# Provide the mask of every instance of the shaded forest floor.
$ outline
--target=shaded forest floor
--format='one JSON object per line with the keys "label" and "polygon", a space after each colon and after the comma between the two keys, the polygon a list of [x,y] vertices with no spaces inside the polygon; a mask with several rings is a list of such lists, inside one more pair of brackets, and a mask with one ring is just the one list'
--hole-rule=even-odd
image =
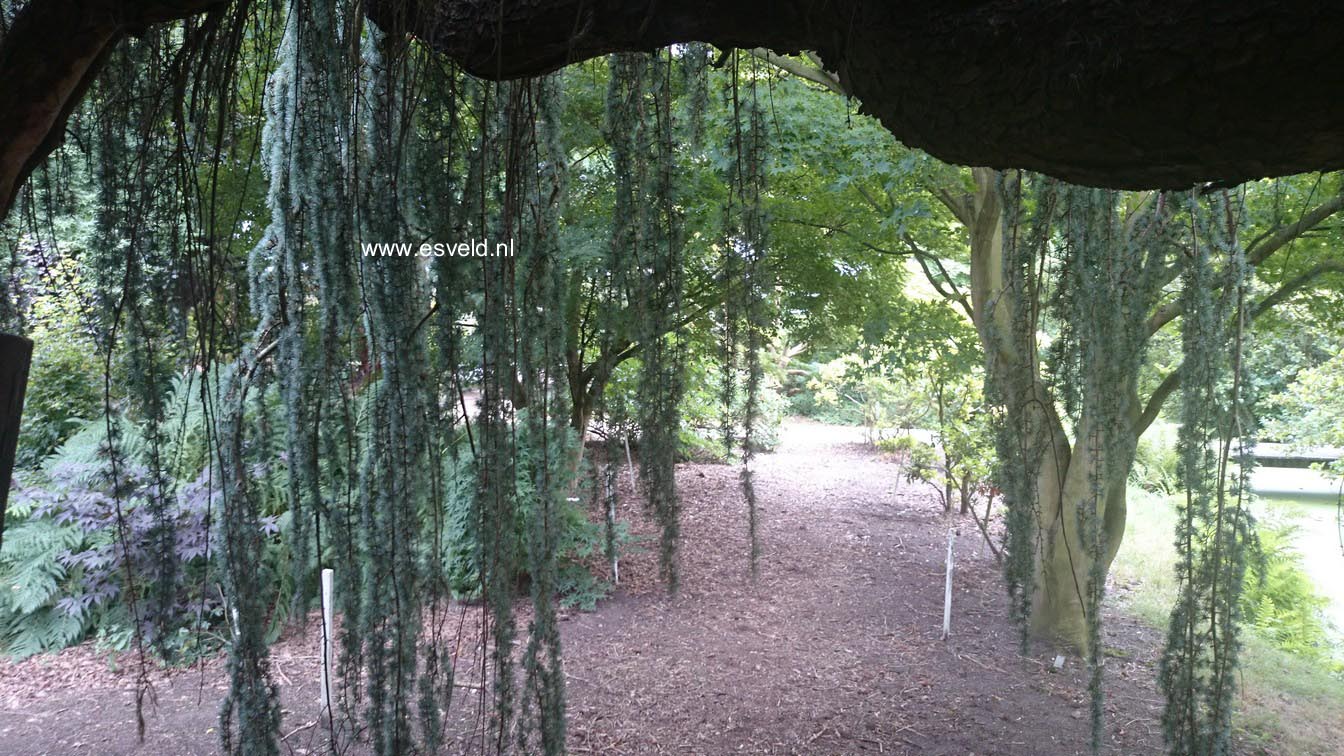
{"label": "shaded forest floor", "polygon": [[[1085,667],[1071,656],[1058,674],[1049,670],[1055,650],[1042,647],[1020,656],[998,569],[970,519],[945,518],[930,488],[900,480],[896,469],[859,442],[858,430],[790,420],[777,453],[759,456],[756,465],[761,519],[759,579],[750,578],[746,514],[735,466],[686,464],[678,472],[683,500],[682,591],[669,599],[657,584],[655,542],[622,561],[622,585],[593,612],[566,612],[561,624],[568,690],[570,752],[599,754],[853,754],[1081,754],[1089,752]],[[134,659],[124,656],[115,664],[88,645],[19,663],[0,661],[0,754],[208,754],[218,752],[217,711],[227,681],[219,660],[186,670],[151,670],[156,705],[147,706],[145,742],[136,741]],[[1106,751],[1119,754],[1160,753],[1160,700],[1154,681],[1161,634],[1114,611],[1106,621]],[[273,673],[282,690],[284,747],[291,753],[328,753],[324,727],[317,723],[317,636],[311,631],[282,639],[273,649]],[[952,638],[942,642],[943,564],[948,528],[958,527]],[[652,536],[654,530],[627,489],[622,514],[637,535]],[[465,742],[480,721],[469,713],[450,722],[450,732]],[[456,707],[469,711],[478,701],[471,684],[463,684]],[[459,658],[459,681],[473,679],[476,660]],[[458,620],[474,626],[465,607]],[[342,751],[363,753],[359,742]]]}

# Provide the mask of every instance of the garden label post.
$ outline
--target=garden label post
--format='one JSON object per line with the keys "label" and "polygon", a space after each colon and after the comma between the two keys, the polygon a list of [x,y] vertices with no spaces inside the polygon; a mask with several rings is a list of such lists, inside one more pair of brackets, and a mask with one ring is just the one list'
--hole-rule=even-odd
{"label": "garden label post", "polygon": [[3,543],[4,519],[15,457],[20,423],[33,347],[32,342],[19,336],[0,334],[0,547]]}

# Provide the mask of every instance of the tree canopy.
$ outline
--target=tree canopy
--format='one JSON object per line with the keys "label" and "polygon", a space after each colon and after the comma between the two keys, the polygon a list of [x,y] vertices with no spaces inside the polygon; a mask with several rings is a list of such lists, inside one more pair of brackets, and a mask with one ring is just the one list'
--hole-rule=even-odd
{"label": "tree canopy", "polygon": [[[142,655],[178,656],[187,634],[218,630],[229,653],[230,684],[218,727],[228,752],[278,754],[281,713],[267,653],[277,628],[311,609],[324,567],[342,584],[339,700],[325,703],[379,754],[444,748],[457,673],[444,618],[462,600],[482,603],[479,721],[469,729],[483,751],[564,752],[567,709],[557,607],[599,547],[616,580],[622,542],[613,480],[638,449],[638,491],[658,525],[659,576],[677,591],[681,540],[676,462],[693,445],[737,466],[753,576],[760,565],[754,456],[768,445],[774,388],[803,376],[870,409],[907,384],[930,404],[940,458],[919,463],[952,511],[954,489],[1000,560],[1023,646],[1040,637],[1078,651],[1089,669],[1093,748],[1103,743],[1102,605],[1126,528],[1128,481],[1143,433],[1165,412],[1180,423],[1176,598],[1162,661],[1166,740],[1174,753],[1224,753],[1231,729],[1244,586],[1257,541],[1245,494],[1260,397],[1328,442],[1339,359],[1292,336],[1299,324],[1338,335],[1344,184],[1335,172],[1241,181],[1344,164],[1335,113],[1313,105],[1340,84],[1333,69],[1311,83],[1282,74],[1322,55],[1340,11],[1233,4],[1215,27],[1188,5],[837,3],[642,3],[152,2],[110,9],[86,0],[35,0],[0,6],[0,98],[0,208],[6,257],[0,327],[37,338],[32,401],[42,431],[22,439],[21,545],[5,540],[0,565],[24,587],[2,605],[6,643],[39,652],[115,627]],[[1209,66],[1173,66],[1168,51],[1185,44],[1207,51]],[[1289,370],[1256,341],[1294,343]],[[72,31],[55,35],[64,11],[92,9]],[[589,524],[582,503],[601,500],[606,520]]]}

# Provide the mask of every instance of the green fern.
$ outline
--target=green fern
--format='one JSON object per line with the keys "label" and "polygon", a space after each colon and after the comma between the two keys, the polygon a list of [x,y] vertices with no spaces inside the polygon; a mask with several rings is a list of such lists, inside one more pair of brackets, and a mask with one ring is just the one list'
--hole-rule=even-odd
{"label": "green fern", "polygon": [[1323,618],[1329,602],[1318,590],[1304,568],[1302,555],[1293,544],[1298,525],[1277,522],[1261,529],[1257,557],[1248,561],[1243,609],[1247,621],[1282,650],[1319,660],[1330,656],[1331,644],[1327,626]]}
{"label": "green fern", "polygon": [[[167,437],[165,456],[167,473],[180,480],[190,480],[198,474],[208,461],[208,443],[204,411],[200,397],[200,377],[194,373],[181,376],[174,383],[170,400],[166,404],[163,430]],[[48,474],[59,467],[68,465],[86,468],[90,477],[106,468],[107,419],[101,416],[86,422],[42,463],[42,471]],[[119,414],[111,421],[120,437],[120,449],[126,458],[140,462],[146,462],[147,443],[139,426]],[[228,371],[217,370],[213,382]]]}
{"label": "green fern", "polygon": [[[59,468],[68,466],[83,469],[84,473],[72,477],[76,481],[86,485],[93,484],[93,478],[106,470],[107,422],[103,417],[86,422],[83,427],[68,439],[43,463],[42,471],[48,475]],[[112,422],[121,437],[120,448],[127,458],[138,459],[144,450],[144,440],[134,425],[117,416]]]}
{"label": "green fern", "polygon": [[[58,603],[72,592],[81,576],[79,569],[67,569],[61,556],[103,544],[112,532],[86,533],[77,523],[59,523],[48,516],[33,516],[41,497],[19,495],[12,501],[0,561],[0,649],[18,658],[61,648],[83,639],[95,623],[115,627],[108,614],[114,607],[69,609]],[[165,414],[164,431],[167,436],[165,463],[170,475],[181,481],[193,479],[208,462],[198,374],[186,374],[176,381]],[[108,467],[107,452],[108,420],[102,417],[88,421],[45,459],[41,468],[22,482],[30,489],[53,485],[53,479],[68,485],[102,488]],[[120,439],[119,449],[129,463],[146,463],[147,443],[140,427],[120,414],[111,421]],[[284,465],[276,465],[264,482],[268,514],[285,512],[287,505],[283,481]]]}
{"label": "green fern", "polygon": [[16,659],[21,659],[40,653],[60,650],[80,640],[86,632],[87,618],[82,615],[75,615],[54,607],[46,607],[22,616],[13,616],[4,626],[4,644],[6,651]]}
{"label": "green fern", "polygon": [[79,639],[85,630],[85,617],[72,615],[54,606],[60,595],[68,572],[58,557],[82,543],[83,535],[77,526],[57,523],[45,516],[25,520],[8,529],[0,556],[0,587],[4,588],[0,600],[0,625],[3,629],[2,647],[9,653],[19,658],[43,651],[59,649]]}

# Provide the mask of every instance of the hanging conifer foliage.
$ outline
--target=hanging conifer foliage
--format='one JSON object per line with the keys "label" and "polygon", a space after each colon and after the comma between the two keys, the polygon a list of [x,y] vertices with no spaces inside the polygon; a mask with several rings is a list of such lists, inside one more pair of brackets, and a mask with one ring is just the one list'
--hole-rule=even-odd
{"label": "hanging conifer foliage", "polygon": [[[160,294],[173,288],[179,248],[184,245],[184,228],[177,218],[177,171],[171,157],[171,143],[161,126],[167,105],[156,84],[168,68],[172,47],[168,34],[160,30],[116,51],[94,97],[104,109],[95,125],[98,166],[91,176],[96,198],[88,270],[100,294],[90,318],[103,367],[102,420],[105,442],[100,452],[106,468],[100,473],[114,502],[116,547],[124,567],[122,594],[131,615],[133,645],[137,654],[137,721],[143,735],[142,708],[149,686],[145,644],[150,643],[163,656],[171,656],[165,642],[179,595],[174,512],[175,480],[169,473],[165,417],[170,388],[171,336],[177,317],[172,300]],[[142,474],[147,484],[144,506],[152,522],[146,543],[147,560],[134,558],[130,525],[132,480]],[[124,417],[133,418],[140,426],[135,449],[126,441]],[[120,370],[126,376],[126,404],[118,401],[112,377]]]}
{"label": "hanging conifer foliage", "polygon": [[[255,361],[274,357],[288,430],[291,512],[311,523],[312,549],[300,541],[294,552],[324,558],[323,528],[338,559],[343,633],[341,712],[363,718],[374,751],[389,754],[442,746],[443,710],[451,700],[453,670],[441,629],[445,578],[444,510],[457,495],[436,471],[458,469],[452,427],[468,410],[457,371],[462,296],[473,287],[483,294],[476,317],[483,356],[481,411],[474,429],[463,419],[477,477],[471,518],[493,670],[489,728],[482,742],[499,753],[516,744],[554,754],[563,750],[564,694],[555,606],[556,512],[567,486],[564,463],[572,446],[562,397],[563,311],[556,277],[562,272],[557,219],[563,201],[565,156],[558,140],[558,86],[553,80],[496,86],[471,83],[461,94],[475,111],[466,118],[459,107],[456,72],[435,68],[402,35],[353,30],[340,22],[359,15],[332,7],[333,14],[291,13],[268,95],[266,147],[272,221],[252,260],[257,327]],[[426,234],[514,240],[520,256],[486,257],[471,283],[460,260],[425,266],[397,256],[351,255],[356,237],[370,243]],[[513,597],[521,574],[531,579],[533,606],[522,694],[515,690]],[[241,665],[235,698],[242,702],[264,677],[264,664]],[[365,83],[361,91],[320,91],[328,77]],[[432,176],[462,168],[466,179],[445,192]],[[422,742],[417,744],[410,723],[412,692],[417,692]],[[306,606],[307,582],[296,572],[296,606]],[[430,355],[446,369],[431,380]],[[341,364],[358,366],[352,376],[334,369]],[[470,121],[476,132],[469,141],[461,137]],[[428,79],[435,95],[419,94]]]}
{"label": "hanging conifer foliage", "polygon": [[[571,156],[562,138],[560,77],[492,84],[470,79],[406,34],[414,3],[391,9],[340,0],[293,0],[213,8],[169,30],[148,29],[109,54],[91,100],[102,114],[89,131],[74,118],[96,199],[86,273],[100,295],[87,318],[104,364],[104,487],[116,504],[115,540],[126,566],[123,590],[136,648],[165,640],[188,573],[220,595],[230,686],[219,715],[225,752],[278,754],[281,715],[266,648],[286,622],[306,622],[316,607],[318,569],[335,566],[342,653],[331,700],[333,752],[564,751],[566,696],[557,603],[575,477],[593,404],[600,405],[607,437],[603,545],[614,579],[618,573],[617,469],[637,437],[642,494],[660,526],[660,577],[677,591],[680,511],[676,477],[687,356],[706,330],[687,325],[722,302],[710,349],[721,352],[721,435],[728,459],[739,453],[753,577],[761,552],[754,456],[762,444],[763,353],[774,326],[767,177],[815,196],[820,186],[771,168],[770,121],[759,62],[697,44],[610,58],[605,127],[614,179],[610,236],[563,220],[569,163],[608,170],[601,147]],[[974,195],[942,198],[958,220],[974,209],[972,260],[1002,255],[1002,269],[972,268],[974,318],[998,307],[983,325],[1007,519],[1006,579],[1025,648],[1034,596],[1077,598],[1090,677],[1093,749],[1102,743],[1104,578],[1123,527],[1123,479],[1136,447],[1136,381],[1159,295],[1179,268],[1184,342],[1181,473],[1188,491],[1177,532],[1179,595],[1162,664],[1166,737],[1176,753],[1227,752],[1245,552],[1255,535],[1242,497],[1249,460],[1232,451],[1252,435],[1242,364],[1249,271],[1238,239],[1239,199],[1207,189],[1183,202],[1166,195],[1121,195],[1008,172],[988,198],[978,169]],[[184,375],[198,392],[208,436],[190,463],[206,472],[205,519],[213,528],[205,559],[176,560],[174,443],[167,425],[172,384]],[[497,249],[485,259],[369,254],[360,243],[472,240]],[[721,153],[703,150],[710,70],[732,59],[731,82],[720,91],[732,119]],[[450,612],[479,619],[479,680],[455,685],[460,649],[445,627]],[[237,133],[236,122],[255,123],[262,87],[231,72],[241,49],[276,54],[250,73],[266,80],[260,139]],[[637,400],[603,402],[602,384],[632,354],[640,359]],[[479,707],[461,742],[449,742],[455,688],[479,690]],[[265,232],[255,245],[252,167],[241,155],[257,147],[266,179]],[[14,245],[0,289],[0,327],[24,327],[10,296],[21,260]],[[132,560],[124,504],[153,520],[141,557]],[[213,204],[220,170],[229,171],[238,217],[220,223]],[[726,195],[721,227],[706,233],[683,217]],[[683,190],[677,176],[691,163],[698,178],[721,170],[719,186]],[[597,313],[574,338],[564,329],[586,295]],[[79,182],[58,161],[43,202]],[[686,237],[718,237],[717,257],[688,255]],[[249,247],[245,274],[229,240]],[[583,199],[606,205],[604,181]],[[595,341],[604,361],[582,356]]]}
{"label": "hanging conifer foliage", "polygon": [[[315,165],[322,161],[322,147],[312,141],[323,130],[315,125],[315,77],[333,63],[322,55],[333,42],[328,30],[299,3],[290,6],[265,102],[266,118],[262,135],[262,159],[269,181],[267,204],[271,216],[264,235],[249,257],[250,300],[258,324],[255,335],[228,384],[220,387],[223,400],[215,433],[223,506],[222,569],[227,576],[225,598],[235,623],[230,652],[231,689],[221,714],[221,736],[228,753],[274,753],[278,747],[279,707],[269,675],[264,629],[265,611],[255,566],[262,561],[262,545],[256,534],[260,519],[259,504],[251,482],[252,464],[248,450],[256,446],[248,421],[252,394],[264,394],[270,374],[269,356],[277,352],[279,388],[288,410],[284,419],[289,465],[289,495],[292,511],[291,546],[294,551],[292,580],[302,587],[308,565],[308,506],[314,506],[317,456],[310,432],[312,354],[310,350],[305,285],[314,258],[310,231],[326,222],[336,229],[345,225],[335,217],[342,212],[333,206],[323,218],[313,195],[333,185],[317,181]],[[303,589],[295,590],[294,607],[302,608]],[[326,170],[336,161],[328,154]]]}
{"label": "hanging conifer foliage", "polygon": [[998,190],[1003,206],[1003,307],[1007,316],[986,325],[986,400],[1000,409],[995,428],[998,485],[1003,492],[1005,519],[1004,565],[1007,588],[1012,602],[1010,614],[1021,630],[1022,649],[1027,650],[1032,597],[1036,579],[1037,480],[1034,474],[1041,459],[1053,449],[1045,424],[1034,413],[1052,411],[1042,400],[1039,387],[1026,370],[996,370],[998,360],[1025,359],[1035,351],[1035,336],[1041,315],[1037,302],[1044,285],[1041,276],[1057,203],[1057,185],[1052,181],[1024,182],[1019,173],[1002,174]]}
{"label": "hanging conifer foliage", "polygon": [[535,226],[519,229],[522,252],[518,265],[526,272],[519,297],[526,305],[521,312],[522,352],[519,365],[527,409],[528,477],[531,484],[530,527],[526,537],[527,570],[531,580],[532,619],[524,658],[526,694],[518,743],[525,752],[535,745],[548,756],[565,752],[565,688],[555,596],[557,591],[558,515],[570,486],[569,475],[574,443],[568,423],[566,381],[563,282],[563,254],[560,243],[559,216],[565,196],[566,153],[560,140],[561,95],[558,77],[552,76],[533,82],[520,93],[527,95],[527,118],[515,122],[532,133],[531,160],[538,170],[528,172],[526,205]]}
{"label": "hanging conifer foliage", "polygon": [[1158,679],[1167,701],[1162,720],[1168,746],[1172,754],[1208,756],[1231,752],[1231,717],[1240,645],[1239,625],[1248,546],[1254,541],[1254,525],[1243,498],[1252,461],[1248,453],[1254,426],[1243,388],[1243,354],[1247,322],[1246,299],[1249,271],[1237,233],[1238,201],[1220,192],[1208,198],[1191,197],[1191,244],[1180,260],[1183,308],[1181,425],[1178,446],[1185,497],[1179,508],[1176,534],[1178,597],[1172,612]]}
{"label": "hanging conifer foliage", "polygon": [[[1104,491],[1122,489],[1135,446],[1135,422],[1144,409],[1135,405],[1135,381],[1148,337],[1149,320],[1176,261],[1180,268],[1183,323],[1181,470],[1187,493],[1177,530],[1179,601],[1174,611],[1160,678],[1169,703],[1163,721],[1173,752],[1184,754],[1226,753],[1237,645],[1237,623],[1247,544],[1253,540],[1251,521],[1241,497],[1249,464],[1230,450],[1247,442],[1254,426],[1241,391],[1241,349],[1244,332],[1246,264],[1235,235],[1241,212],[1225,194],[1184,201],[1159,192],[1126,200],[1114,192],[1063,186],[1053,180],[1007,174],[1000,187],[1004,209],[1004,303],[1010,317],[988,323],[989,396],[1001,406],[998,427],[999,480],[1006,499],[1006,578],[1026,644],[1033,586],[1045,568],[1071,571],[1086,624],[1094,752],[1103,740],[1103,664],[1101,615],[1106,567],[1115,549],[1106,536],[1111,519],[1124,514]],[[1050,436],[1052,406],[1046,396],[1059,396],[1066,426],[1077,440],[1073,457],[1090,461],[1084,475],[1045,481],[1034,476],[1069,444]],[[1062,566],[1041,558],[1054,545],[1040,542],[1037,486],[1059,487],[1061,529],[1067,560]],[[1053,329],[1044,387],[1028,371],[994,370],[995,360],[1033,362],[1038,329]]]}
{"label": "hanging conifer foliage", "polygon": [[[166,405],[172,380],[169,374],[170,301],[155,294],[172,286],[175,269],[174,253],[181,240],[181,226],[173,220],[173,184],[165,178],[173,171],[164,156],[167,147],[161,134],[150,128],[158,114],[151,105],[133,105],[129,114],[141,127],[130,134],[104,122],[101,144],[110,152],[121,151],[138,169],[131,177],[108,175],[119,169],[103,167],[98,179],[104,204],[101,221],[112,225],[100,228],[99,238],[113,245],[102,262],[112,265],[122,284],[120,297],[107,315],[104,346],[108,372],[112,371],[111,355],[124,350],[127,384],[135,415],[141,422],[149,489],[147,505],[154,523],[150,535],[150,551],[156,556],[146,594],[145,627],[160,652],[177,597],[174,521],[170,510],[175,484],[167,469]],[[148,61],[151,75],[160,62],[160,35],[155,35],[126,53],[132,71],[140,71]],[[122,477],[116,468],[133,463],[117,445],[118,435],[110,432],[109,462],[115,479]],[[134,87],[148,89],[148,82],[137,77],[132,80]],[[111,403],[104,405],[110,417]]]}
{"label": "hanging conifer foliage", "polygon": [[684,93],[684,113],[681,120],[685,135],[684,140],[692,153],[699,153],[704,146],[705,130],[706,126],[705,117],[709,109],[709,66],[713,50],[710,45],[703,43],[688,43],[676,58],[681,74]]}
{"label": "hanging conifer foliage", "polygon": [[[284,406],[289,472],[290,543],[295,610],[305,611],[314,588],[309,578],[315,557],[321,560],[324,521],[338,559],[343,632],[344,697],[329,704],[351,714],[358,710],[362,678],[370,739],[378,753],[402,753],[411,746],[408,700],[416,685],[420,612],[421,515],[427,506],[429,481],[420,475],[429,441],[426,423],[430,405],[421,318],[428,307],[428,291],[417,265],[353,254],[356,227],[364,238],[396,238],[405,232],[397,179],[403,172],[404,152],[398,137],[412,115],[404,91],[414,79],[408,48],[398,35],[385,38],[370,30],[359,44],[358,12],[321,1],[291,7],[268,92],[263,148],[270,184],[271,221],[250,262],[257,327],[254,350],[259,362],[273,352]],[[335,365],[360,364],[354,376],[337,373]],[[361,79],[368,83],[357,96],[348,87]],[[256,682],[242,679],[234,687],[244,692]]]}
{"label": "hanging conifer foliage", "polygon": [[[1131,406],[1135,387],[1126,384],[1137,372],[1147,339],[1147,315],[1160,293],[1171,252],[1164,198],[1126,210],[1117,192],[1066,186],[1051,179],[1010,174],[1001,183],[999,200],[1004,203],[1004,307],[1009,317],[988,323],[990,368],[987,395],[1000,406],[997,429],[1000,486],[1004,489],[1006,510],[1006,578],[1025,648],[1033,589],[1045,569],[1068,570],[1086,623],[1086,655],[1090,673],[1092,744],[1098,750],[1103,736],[1103,666],[1101,612],[1109,553],[1105,521],[1123,515],[1104,492],[1124,485],[1135,440],[1133,420],[1143,408]],[[1061,565],[1043,558],[1058,545],[1045,542],[1040,530],[1038,486],[1058,487],[1063,504],[1051,517],[1062,522],[1057,536],[1067,557]],[[1064,476],[1066,441],[1052,436],[1048,429],[1059,425],[1053,413],[1059,411],[1090,456],[1085,475]],[[1030,370],[996,369],[996,360],[1035,365],[1038,328],[1058,328],[1047,358],[1046,385],[1041,385]],[[1062,408],[1045,399],[1047,394],[1063,398]],[[1043,462],[1049,481],[1035,477]]]}
{"label": "hanging conifer foliage", "polygon": [[612,253],[632,259],[639,274],[628,278],[637,311],[642,364],[639,387],[640,471],[646,500],[660,523],[660,575],[673,592],[678,588],[677,551],[679,536],[680,505],[675,482],[675,464],[680,428],[680,405],[683,389],[685,350],[675,332],[681,309],[683,283],[681,211],[676,204],[676,140],[673,120],[670,51],[664,55],[620,54],[610,56],[611,82],[608,98],[608,131],[617,178]]}
{"label": "hanging conifer foliage", "polygon": [[[472,517],[478,533],[476,562],[479,566],[481,592],[487,611],[484,620],[493,677],[489,725],[482,730],[481,747],[498,753],[507,748],[517,702],[513,645],[517,630],[511,601],[519,555],[514,527],[519,515],[517,483],[518,471],[513,396],[517,367],[515,258],[489,257],[482,260],[480,289],[482,299],[479,330],[482,356],[482,387],[476,426],[476,487]],[[519,156],[502,148],[510,143],[506,106],[509,86],[481,85],[478,102],[479,146],[475,148],[466,191],[473,196],[470,217],[477,217],[493,238],[504,238],[515,228],[522,205],[502,203],[495,193],[502,175],[520,176],[507,168]],[[515,184],[504,188],[512,197],[522,200]],[[501,212],[491,217],[487,209],[493,203]]]}
{"label": "hanging conifer foliage", "polygon": [[[724,294],[729,300],[739,295],[745,302],[742,313],[745,342],[746,379],[741,450],[743,463],[740,480],[748,511],[749,559],[751,574],[757,576],[760,551],[757,499],[751,465],[758,444],[757,431],[760,420],[760,400],[763,376],[761,356],[772,320],[767,309],[764,259],[768,248],[767,223],[762,203],[766,179],[766,129],[763,105],[758,87],[757,58],[751,57],[748,92],[744,103],[740,91],[740,53],[735,52],[733,92],[735,166],[732,184],[741,210],[738,233],[733,234],[728,250],[729,258],[742,257],[740,295],[729,289]],[[731,359],[724,369],[729,381],[735,376]],[[731,417],[730,392],[726,400]],[[747,122],[744,130],[742,121],[744,114]]]}
{"label": "hanging conifer foliage", "polygon": [[[424,333],[419,325],[431,305],[421,268],[402,259],[376,256],[361,259],[358,281],[367,314],[366,330],[379,376],[369,396],[369,418],[361,485],[364,560],[362,633],[368,677],[368,720],[375,749],[382,754],[400,754],[411,748],[410,703],[416,684],[421,615],[422,512],[427,508],[430,478],[422,474],[428,454],[426,443],[433,438],[426,423],[430,405]],[[407,236],[398,181],[406,169],[405,155],[397,142],[411,116],[408,91],[416,74],[405,39],[391,34],[384,36],[369,26],[364,47],[368,84],[364,96],[365,155],[362,200],[357,205],[362,239],[395,239]]]}
{"label": "hanging conifer foliage", "polygon": [[[457,545],[449,535],[449,519],[461,518],[469,497],[466,484],[473,446],[460,374],[462,334],[457,322],[467,304],[468,277],[460,261],[445,257],[432,260],[429,271],[433,305],[416,327],[426,331],[424,342],[428,353],[429,413],[425,454],[429,462],[419,473],[428,477],[428,497],[421,515],[425,532],[422,606],[425,614],[425,633],[421,639],[422,670],[419,677],[418,706],[423,751],[436,754],[444,748],[444,713],[453,710],[456,677],[453,590],[447,565],[457,560]],[[460,238],[463,234],[461,139],[463,132],[462,76],[454,67],[429,60],[421,68],[423,91],[406,179],[410,194],[419,199],[407,208],[407,219],[413,234],[427,238]]]}
{"label": "hanging conifer foliage", "polygon": [[[565,196],[565,154],[559,139],[559,81],[554,78],[480,87],[481,146],[472,155],[466,189],[472,208],[466,215],[488,217],[488,206],[498,206],[491,237],[515,248],[518,254],[483,258],[482,301],[479,318],[483,360],[482,399],[475,434],[477,484],[473,516],[480,534],[477,559],[488,618],[493,700],[485,741],[497,753],[516,747],[551,754],[564,752],[564,683],[556,603],[558,514],[568,492],[574,441],[569,428],[564,358],[563,252],[559,238],[559,216]],[[517,634],[513,592],[523,574],[529,579],[532,611],[522,663],[522,689],[518,691],[513,646]]]}
{"label": "hanging conifer foliage", "polygon": [[1075,433],[1091,450],[1088,460],[1095,460],[1077,492],[1066,488],[1064,495],[1077,502],[1075,521],[1062,532],[1080,550],[1075,575],[1087,626],[1087,658],[1090,674],[1092,747],[1099,751],[1103,736],[1103,660],[1101,610],[1105,589],[1105,556],[1109,550],[1104,523],[1109,502],[1104,492],[1125,484],[1136,439],[1132,420],[1143,408],[1129,404],[1135,393],[1124,377],[1137,375],[1147,341],[1148,315],[1160,295],[1171,252],[1166,233],[1166,197],[1153,200],[1155,211],[1136,210],[1126,219],[1118,192],[1066,186],[1060,201],[1059,273],[1051,310],[1062,332],[1051,346],[1051,379],[1056,395],[1064,398],[1065,409]]}
{"label": "hanging conifer foliage", "polygon": [[745,246],[741,230],[742,221],[747,212],[744,208],[752,191],[747,181],[749,167],[745,158],[752,146],[744,136],[740,103],[740,55],[735,51],[732,55],[732,67],[726,95],[733,121],[730,127],[731,143],[728,147],[732,155],[724,180],[729,189],[723,211],[722,236],[718,244],[719,254],[718,283],[721,295],[720,317],[722,330],[720,354],[721,383],[720,390],[721,416],[721,433],[725,457],[730,460],[738,444],[738,419],[736,415],[742,313],[737,289],[743,278],[743,251]]}
{"label": "hanging conifer foliage", "polygon": [[[261,564],[262,539],[258,496],[251,478],[252,460],[247,453],[264,431],[249,422],[249,395],[254,378],[264,381],[264,375],[255,372],[262,355],[251,350],[239,363],[234,375],[222,385],[221,417],[215,430],[215,456],[221,474],[219,554],[230,631],[229,664],[230,687],[220,710],[220,736],[224,752],[249,756],[271,756],[279,753],[280,713],[278,691],[271,678],[264,623],[268,594],[256,565]],[[254,386],[259,394],[264,388],[264,382]]]}

